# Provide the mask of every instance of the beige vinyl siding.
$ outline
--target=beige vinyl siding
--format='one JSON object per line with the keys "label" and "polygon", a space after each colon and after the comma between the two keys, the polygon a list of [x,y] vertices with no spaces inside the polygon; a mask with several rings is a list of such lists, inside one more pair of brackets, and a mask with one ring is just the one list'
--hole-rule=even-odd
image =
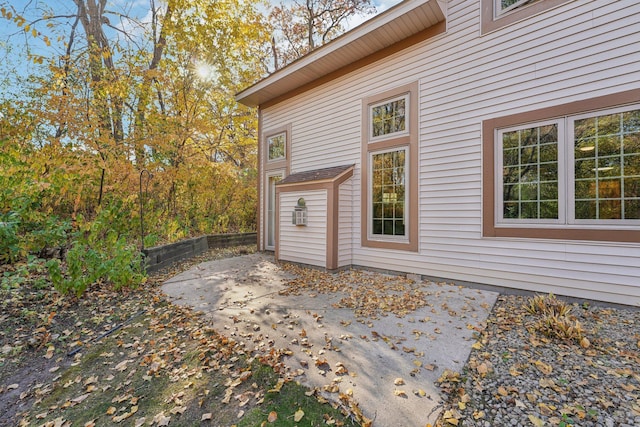
{"label": "beige vinyl siding", "polygon": [[338,267],[348,266],[352,264],[352,258],[351,258],[353,243],[352,222],[353,224],[353,193],[352,178],[339,185],[338,232]]}
{"label": "beige vinyl siding", "polygon": [[[542,108],[640,87],[640,46],[640,1],[570,1],[558,7],[482,36],[480,32],[480,0],[449,0],[447,4],[447,32],[264,111],[264,123],[276,126],[291,122],[292,126],[292,172],[350,163],[356,163],[353,179],[352,264],[429,276],[604,300],[640,306],[640,244],[630,244],[487,238],[482,237],[482,214],[481,123],[485,119]],[[362,99],[414,81],[420,83],[419,164],[419,253],[410,253],[360,247],[360,136]]]}
{"label": "beige vinyl siding", "polygon": [[[327,200],[327,190],[314,190],[299,192],[288,192],[280,193],[279,217],[280,221],[279,244],[279,260],[295,262],[324,267],[326,266],[326,250],[327,240],[326,236]],[[297,226],[292,224],[292,212],[301,196],[306,201],[308,220],[307,226]]]}

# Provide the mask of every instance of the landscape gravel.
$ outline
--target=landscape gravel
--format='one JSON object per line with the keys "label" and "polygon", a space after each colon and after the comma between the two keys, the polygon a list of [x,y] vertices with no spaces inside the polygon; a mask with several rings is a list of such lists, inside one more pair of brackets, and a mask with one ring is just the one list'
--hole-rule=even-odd
{"label": "landscape gravel", "polygon": [[629,308],[596,306],[588,303],[570,304],[571,310],[566,317],[574,329],[569,331],[570,338],[561,339],[541,333],[540,314],[527,311],[530,297],[508,295],[499,297],[463,371],[458,373],[446,372],[440,379],[440,386],[451,398],[443,413],[442,425],[484,426],[585,426],[610,427],[640,426],[640,310]]}

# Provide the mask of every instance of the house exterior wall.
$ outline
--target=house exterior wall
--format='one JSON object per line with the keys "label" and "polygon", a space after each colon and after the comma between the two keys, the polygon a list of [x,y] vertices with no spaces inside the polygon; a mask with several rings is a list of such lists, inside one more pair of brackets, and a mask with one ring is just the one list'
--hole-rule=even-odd
{"label": "house exterior wall", "polygon": [[339,186],[338,217],[338,263],[337,267],[342,267],[352,265],[353,231],[352,233],[353,213],[353,195],[352,180],[348,180]]}
{"label": "house exterior wall", "polygon": [[[493,118],[640,88],[640,70],[638,66],[640,30],[640,3],[629,1],[568,1],[557,7],[488,33],[481,34],[481,0],[451,0],[446,2],[447,32],[261,111],[263,129],[291,125],[291,173],[349,163],[355,163],[352,185],[351,264],[414,273],[427,276],[567,295],[640,306],[640,242],[617,243],[570,240],[484,237],[482,231],[483,170],[482,165],[482,122]],[[419,83],[419,251],[415,252],[363,247],[360,243],[361,217],[360,198],[362,127],[362,103],[364,98],[415,82]],[[293,257],[306,247],[305,239],[298,248],[287,247],[286,253]],[[297,261],[314,264],[320,255],[313,254]],[[286,210],[280,214],[285,226],[290,213]]]}
{"label": "house exterior wall", "polygon": [[[295,262],[324,267],[327,261],[327,228],[326,224],[327,212],[327,190],[312,190],[310,191],[301,191],[281,192],[279,198],[279,213],[278,256],[280,260]],[[304,198],[307,208],[308,222],[307,226],[297,226],[292,224],[292,212],[299,198]]]}

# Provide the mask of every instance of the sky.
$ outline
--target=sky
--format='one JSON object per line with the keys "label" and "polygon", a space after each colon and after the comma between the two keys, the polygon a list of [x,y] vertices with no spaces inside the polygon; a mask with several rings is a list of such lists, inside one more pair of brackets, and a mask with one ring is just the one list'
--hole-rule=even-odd
{"label": "sky", "polygon": [[[52,29],[46,27],[46,23],[41,21],[32,27],[42,34],[38,37],[31,36],[31,29],[27,32],[23,31],[24,26],[20,29],[13,23],[0,18],[0,84],[4,83],[7,88],[5,80],[11,80],[11,74],[20,75],[25,75],[34,70],[38,65],[29,60],[21,47],[11,51],[11,44],[20,45],[26,41],[29,54],[36,55],[50,56],[53,48],[61,49],[62,44],[56,42],[56,35]],[[70,0],[0,0],[0,8],[10,11],[14,8],[17,13],[23,15],[28,23],[40,17],[48,11],[61,15],[75,15],[75,4]],[[108,0],[108,8],[126,15],[135,16],[142,19],[150,14],[149,9],[149,0]],[[371,0],[380,14],[403,0]],[[355,16],[349,22],[347,28],[353,29],[373,16]],[[51,46],[47,46],[42,40],[42,36],[47,36],[51,41]],[[279,4],[282,0],[270,0],[271,5]],[[121,25],[128,25],[127,22],[122,21]],[[13,42],[7,45],[7,40]],[[283,0],[285,3],[292,0]],[[64,52],[55,52],[59,55]]]}

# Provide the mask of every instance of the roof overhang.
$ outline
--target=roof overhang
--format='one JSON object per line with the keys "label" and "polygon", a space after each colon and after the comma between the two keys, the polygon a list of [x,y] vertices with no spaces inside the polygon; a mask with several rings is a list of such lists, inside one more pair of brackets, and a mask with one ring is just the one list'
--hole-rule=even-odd
{"label": "roof overhang", "polygon": [[404,1],[277,71],[236,95],[236,100],[245,105],[253,107],[267,104],[272,105],[326,80],[328,76],[343,74],[375,61],[434,35],[445,31],[445,15],[438,0],[406,0]]}

